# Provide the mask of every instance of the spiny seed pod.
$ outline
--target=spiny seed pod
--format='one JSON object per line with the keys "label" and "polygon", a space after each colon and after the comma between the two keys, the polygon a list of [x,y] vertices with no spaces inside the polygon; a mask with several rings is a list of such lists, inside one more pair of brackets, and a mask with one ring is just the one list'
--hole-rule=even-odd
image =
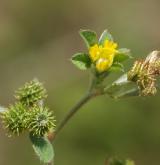
{"label": "spiny seed pod", "polygon": [[26,114],[27,116],[24,106],[20,103],[16,103],[15,105],[11,105],[8,109],[1,114],[2,122],[4,125],[4,126],[8,131],[9,135],[18,135],[19,137],[20,133],[22,133],[26,128],[25,129],[26,121]]}
{"label": "spiny seed pod", "polygon": [[28,106],[32,106],[39,101],[46,98],[47,97],[46,90],[43,86],[42,83],[41,84],[38,80],[34,80],[30,82],[25,84],[24,86],[17,91],[16,92],[16,96],[15,96],[18,101],[19,101],[24,105]]}
{"label": "spiny seed pod", "polygon": [[53,131],[55,126],[55,122],[54,117],[52,113],[52,112],[49,111],[48,108],[44,107],[35,106],[30,110],[27,124],[29,126],[27,126],[30,132],[34,135],[39,136],[43,136],[50,131]]}
{"label": "spiny seed pod", "polygon": [[158,51],[154,51],[149,54],[145,60],[137,60],[134,64],[132,68],[128,73],[128,80],[135,82],[136,82],[140,90],[140,94],[144,96],[151,95],[155,95],[157,91],[156,88],[156,80],[158,75],[159,77],[160,73],[160,52]]}

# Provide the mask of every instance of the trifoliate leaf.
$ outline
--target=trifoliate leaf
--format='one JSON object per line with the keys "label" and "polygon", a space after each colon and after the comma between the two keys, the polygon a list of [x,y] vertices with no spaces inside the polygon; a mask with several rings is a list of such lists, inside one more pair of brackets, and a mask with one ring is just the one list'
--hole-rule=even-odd
{"label": "trifoliate leaf", "polygon": [[114,58],[114,62],[122,62],[130,58],[132,58],[132,56],[130,54],[130,50],[125,48],[122,48],[118,50],[118,54],[117,52]]}
{"label": "trifoliate leaf", "polygon": [[54,156],[54,152],[53,147],[49,140],[45,137],[43,137],[33,136],[31,133],[30,135],[30,139],[32,143],[33,147],[34,150],[36,154],[39,158],[41,162],[45,163],[49,163],[53,160]]}
{"label": "trifoliate leaf", "polygon": [[109,72],[124,72],[124,68],[123,64],[116,62],[114,63],[112,63],[114,64],[110,67]]}
{"label": "trifoliate leaf", "polygon": [[82,37],[84,41],[86,44],[87,48],[91,47],[92,46],[97,43],[97,37],[96,32],[89,30],[80,30],[80,32],[79,32],[81,37]]}
{"label": "trifoliate leaf", "polygon": [[91,65],[91,61],[88,54],[82,53],[78,53],[74,55],[73,55],[71,60],[73,64],[77,67],[82,70],[84,70],[88,69]]}
{"label": "trifoliate leaf", "polygon": [[102,45],[103,45],[106,40],[113,41],[113,37],[112,36],[108,31],[109,30],[105,30],[101,35],[99,39],[99,44]]}

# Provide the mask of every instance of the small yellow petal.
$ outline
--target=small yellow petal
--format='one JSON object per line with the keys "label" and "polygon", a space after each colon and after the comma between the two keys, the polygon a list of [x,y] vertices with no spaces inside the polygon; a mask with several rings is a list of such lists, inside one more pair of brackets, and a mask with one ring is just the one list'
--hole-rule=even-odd
{"label": "small yellow petal", "polygon": [[90,57],[92,60],[94,62],[99,59],[101,52],[102,47],[99,47],[96,43],[94,46],[90,47],[89,52]]}
{"label": "small yellow petal", "polygon": [[113,58],[108,59],[100,58],[96,63],[96,68],[98,72],[103,72],[107,70],[112,64],[113,62]]}
{"label": "small yellow petal", "polygon": [[103,48],[103,50],[101,52],[100,58],[106,58],[107,59],[111,57],[109,56],[114,56],[115,53],[116,52],[110,49]]}
{"label": "small yellow petal", "polygon": [[106,40],[104,44],[104,47],[110,49],[116,49],[118,47],[117,43],[116,43],[112,41]]}

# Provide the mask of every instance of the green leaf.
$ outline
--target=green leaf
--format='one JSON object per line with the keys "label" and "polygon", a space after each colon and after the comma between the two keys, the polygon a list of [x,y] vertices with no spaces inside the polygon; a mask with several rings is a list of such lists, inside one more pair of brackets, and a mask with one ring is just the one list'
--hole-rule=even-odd
{"label": "green leaf", "polygon": [[34,150],[36,154],[43,163],[49,163],[53,160],[54,156],[53,146],[52,145],[49,140],[45,137],[41,137],[33,136],[31,133],[30,135],[30,139],[32,143],[33,147]]}
{"label": "green leaf", "polygon": [[91,64],[91,61],[88,54],[82,53],[78,53],[74,55],[73,55],[71,60],[73,64],[77,67],[82,70],[86,70],[86,69],[90,68]]}
{"label": "green leaf", "polygon": [[118,98],[116,99],[121,98],[127,98],[132,97],[139,96],[139,91],[137,87],[133,88],[131,88],[127,90],[122,91],[118,93],[115,95],[114,94],[114,98]]}
{"label": "green leaf", "polygon": [[130,58],[132,58],[132,56],[130,54],[130,50],[125,48],[120,48],[122,49],[119,49],[117,54],[116,54],[114,58],[114,62],[122,62]]}
{"label": "green leaf", "polygon": [[101,35],[99,39],[99,44],[103,45],[106,40],[113,41],[113,37],[112,36],[108,31],[109,30],[105,30]]}
{"label": "green leaf", "polygon": [[96,32],[89,30],[80,30],[80,32],[79,32],[81,37],[82,37],[84,41],[86,44],[87,48],[91,47],[92,46],[97,43],[97,37]]}
{"label": "green leaf", "polygon": [[117,80],[113,82],[113,84],[118,86],[119,85],[126,84],[131,81],[128,81],[128,76],[126,72],[125,74],[124,74],[117,79]]}
{"label": "green leaf", "polygon": [[124,72],[124,68],[123,64],[116,62],[114,63],[113,64],[108,71],[111,72]]}
{"label": "green leaf", "polygon": [[104,90],[104,92],[108,94],[110,96],[116,99],[119,98],[127,98],[133,96],[139,96],[139,90],[136,83],[129,81],[128,82],[127,74],[125,74],[123,75],[109,86],[107,86]]}

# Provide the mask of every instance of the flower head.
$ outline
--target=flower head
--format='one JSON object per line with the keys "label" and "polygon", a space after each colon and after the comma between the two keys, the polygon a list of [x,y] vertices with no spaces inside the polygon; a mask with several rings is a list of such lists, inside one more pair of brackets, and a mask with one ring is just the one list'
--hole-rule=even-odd
{"label": "flower head", "polygon": [[97,71],[99,72],[103,72],[107,70],[109,68],[110,68],[113,63],[113,61],[114,57],[117,52],[117,43],[115,43],[112,41],[106,40],[103,45],[100,45],[96,44],[89,48],[89,54],[91,59],[93,63],[95,63]]}
{"label": "flower head", "polygon": [[100,77],[104,79],[108,73],[113,72],[123,72],[124,68],[123,64],[121,63],[128,59],[131,58],[130,51],[129,49],[123,48],[118,49],[118,44],[114,42],[112,35],[107,31],[109,30],[104,30],[99,39],[98,40],[96,32],[90,30],[80,30],[80,35],[84,41],[88,49],[88,53],[81,52],[77,53],[72,56],[71,60],[74,65],[81,70],[86,70],[90,68],[96,76],[96,77]]}

